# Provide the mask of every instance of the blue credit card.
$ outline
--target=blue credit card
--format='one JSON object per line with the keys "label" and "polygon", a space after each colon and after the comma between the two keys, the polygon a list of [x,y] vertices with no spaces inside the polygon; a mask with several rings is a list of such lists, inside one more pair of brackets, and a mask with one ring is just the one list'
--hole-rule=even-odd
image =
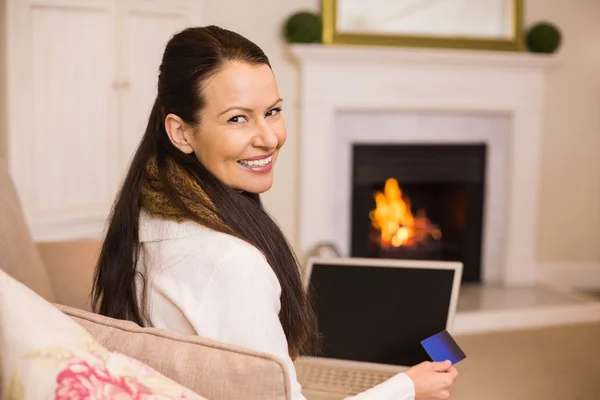
{"label": "blue credit card", "polygon": [[441,362],[449,360],[453,365],[466,358],[465,354],[452,337],[446,330],[444,330],[420,342],[432,360],[436,362]]}

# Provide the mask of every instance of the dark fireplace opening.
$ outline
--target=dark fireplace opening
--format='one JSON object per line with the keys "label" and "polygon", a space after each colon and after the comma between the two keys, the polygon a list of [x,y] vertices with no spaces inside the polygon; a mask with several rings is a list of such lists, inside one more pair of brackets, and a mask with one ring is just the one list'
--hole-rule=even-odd
{"label": "dark fireplace opening", "polygon": [[364,257],[459,261],[464,262],[463,282],[481,282],[481,253],[485,180],[486,148],[484,144],[412,145],[360,145],[353,147],[351,250],[352,257]]}

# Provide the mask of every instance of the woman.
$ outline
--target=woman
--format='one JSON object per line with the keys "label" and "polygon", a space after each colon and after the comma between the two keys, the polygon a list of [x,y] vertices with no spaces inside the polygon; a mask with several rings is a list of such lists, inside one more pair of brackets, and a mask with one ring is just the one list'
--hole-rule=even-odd
{"label": "woman", "polygon": [[[259,195],[272,187],[273,168],[287,135],[281,112],[282,102],[268,59],[256,45],[238,34],[214,26],[187,29],[174,36],[167,44],[160,68],[157,97],[144,135],[114,206],[95,276],[94,301],[97,312],[108,316],[189,334],[194,334],[276,355],[283,359],[289,369],[293,399],[303,399],[292,361],[300,354],[309,354],[317,348],[317,329],[315,317],[302,287],[297,261],[283,234],[261,205]],[[443,363],[423,363],[370,390],[370,399],[444,399],[457,374],[455,369]]]}

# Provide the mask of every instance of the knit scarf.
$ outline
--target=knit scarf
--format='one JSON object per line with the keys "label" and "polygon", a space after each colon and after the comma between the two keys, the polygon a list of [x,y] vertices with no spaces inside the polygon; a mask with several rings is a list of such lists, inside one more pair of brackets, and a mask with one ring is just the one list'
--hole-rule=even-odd
{"label": "knit scarf", "polygon": [[[196,217],[198,221],[202,221],[207,227],[227,233],[232,233],[232,229],[219,217],[213,203],[196,179],[170,158],[166,158],[164,166],[167,184],[170,189]],[[169,197],[161,179],[159,169],[155,158],[151,158],[146,166],[146,174],[142,186],[142,206],[146,211],[155,216],[180,222],[191,219],[185,212],[175,205]]]}
{"label": "knit scarf", "polygon": [[[171,159],[167,158],[164,165],[167,184],[170,190],[175,192],[175,194],[196,217],[202,224],[211,229],[226,233],[232,234],[233,230],[218,216],[214,204],[196,179]],[[180,222],[191,220],[188,215],[174,204],[172,200],[166,195],[166,191],[161,179],[156,159],[151,158],[146,166],[146,173],[142,188],[142,207],[153,216]],[[290,356],[294,360],[298,357],[298,350],[290,349]]]}

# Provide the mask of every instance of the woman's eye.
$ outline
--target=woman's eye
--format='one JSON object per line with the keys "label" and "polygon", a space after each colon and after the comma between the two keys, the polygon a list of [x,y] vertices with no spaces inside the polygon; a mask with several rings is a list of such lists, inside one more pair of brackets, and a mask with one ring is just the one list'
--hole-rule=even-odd
{"label": "woman's eye", "polygon": [[228,122],[237,123],[247,122],[247,121],[246,117],[239,115],[240,116],[235,116],[229,119]]}
{"label": "woman's eye", "polygon": [[270,110],[266,113],[267,118],[269,116],[273,116],[280,113],[283,110],[280,108],[274,108]]}

